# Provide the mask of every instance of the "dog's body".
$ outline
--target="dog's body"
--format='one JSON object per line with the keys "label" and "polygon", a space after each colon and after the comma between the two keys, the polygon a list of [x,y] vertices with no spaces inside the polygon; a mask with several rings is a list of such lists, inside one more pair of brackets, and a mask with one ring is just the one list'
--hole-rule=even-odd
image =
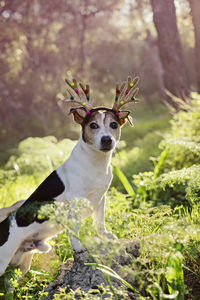
{"label": "dog's body", "polygon": [[[112,179],[112,170],[110,165],[112,153],[120,137],[121,127],[128,119],[130,124],[132,124],[129,117],[130,111],[121,111],[120,108],[127,103],[139,102],[135,97],[138,91],[135,87],[139,79],[137,76],[134,80],[129,76],[127,82],[122,83],[121,88],[117,83],[115,101],[112,109],[99,107],[100,108],[93,108],[90,102],[90,92],[89,85],[78,84],[74,78],[72,83],[66,79],[69,89],[70,97],[69,101],[81,105],[81,107],[70,109],[75,121],[82,126],[82,132],[79,141],[73,150],[68,160],[48,176],[31,196],[25,202],[17,203],[13,207],[4,209],[0,211],[0,219],[5,213],[5,218],[0,224],[0,277],[9,265],[17,266],[21,269],[22,273],[26,273],[30,267],[33,254],[38,251],[44,252],[48,251],[50,247],[47,242],[47,240],[64,230],[63,226],[47,218],[41,219],[37,216],[40,207],[47,203],[61,202],[68,203],[69,211],[68,216],[69,222],[72,218],[71,210],[74,210],[73,217],[76,221],[76,225],[70,237],[70,241],[72,246],[75,251],[80,251],[84,249],[76,238],[80,225],[80,220],[93,214],[99,233],[109,237],[116,238],[112,233],[108,233],[104,224],[105,196]],[[89,206],[83,210],[81,207],[81,215],[77,214],[72,200],[86,198],[89,202]],[[79,89],[80,85],[86,100],[82,100]],[[34,211],[33,204],[38,207],[38,210]]]}
{"label": "dog's body", "polygon": [[[25,214],[24,210],[30,203],[46,201],[50,203],[54,201],[70,203],[74,198],[85,198],[89,200],[90,205],[83,213],[82,218],[89,217],[92,213],[96,222],[97,228],[100,234],[106,234],[112,237],[112,234],[107,232],[104,223],[105,195],[110,185],[112,178],[112,172],[110,163],[113,149],[115,148],[116,142],[120,136],[120,126],[117,124],[115,116],[107,112],[96,112],[89,118],[88,122],[84,126],[82,134],[78,142],[67,161],[53,172],[47,178],[29,198],[13,213],[6,218],[0,225],[0,230],[1,234],[0,241],[0,276],[4,273],[8,265],[18,266],[21,269],[22,273],[26,273],[30,267],[33,254],[39,251],[44,252],[48,251],[50,247],[47,243],[48,239],[63,231],[63,227],[51,221],[46,220],[42,221],[32,216],[29,209]],[[79,242],[75,237],[71,236],[70,239],[72,247],[76,251],[81,251],[82,247]],[[77,221],[76,233],[78,233],[79,226]],[[114,124],[117,128],[111,128],[110,125]],[[99,128],[90,128],[95,125]]]}

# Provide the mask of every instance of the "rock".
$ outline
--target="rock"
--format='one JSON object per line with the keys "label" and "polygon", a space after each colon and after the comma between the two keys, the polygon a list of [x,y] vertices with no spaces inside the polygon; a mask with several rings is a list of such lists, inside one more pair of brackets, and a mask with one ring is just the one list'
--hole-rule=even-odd
{"label": "rock", "polygon": [[[59,272],[54,281],[47,287],[46,291],[49,294],[43,299],[48,300],[53,299],[54,294],[58,292],[58,289],[65,289],[66,293],[71,290],[76,291],[78,288],[82,291],[87,292],[91,289],[95,289],[102,284],[105,288],[108,284],[101,271],[84,264],[87,262],[93,263],[94,261],[91,257],[86,250],[84,252],[78,253],[74,252],[73,257],[67,260],[60,268]],[[120,245],[124,244],[119,254],[115,254],[112,259],[112,264],[111,268],[121,276],[120,274],[122,267],[127,266],[131,266],[131,261],[139,256],[139,241],[129,241],[119,240]],[[110,277],[113,286],[117,292],[117,288],[123,289],[121,288],[125,286],[119,280],[112,277]],[[128,291],[128,296],[125,298],[119,294],[118,297],[120,299],[136,299],[136,295],[132,291]],[[127,280],[130,276],[127,273],[123,279]],[[112,299],[111,297],[107,298],[105,294],[102,299]],[[104,247],[103,252],[105,257],[106,250]],[[76,295],[75,298],[80,299],[80,296]],[[133,285],[134,282],[128,282]]]}

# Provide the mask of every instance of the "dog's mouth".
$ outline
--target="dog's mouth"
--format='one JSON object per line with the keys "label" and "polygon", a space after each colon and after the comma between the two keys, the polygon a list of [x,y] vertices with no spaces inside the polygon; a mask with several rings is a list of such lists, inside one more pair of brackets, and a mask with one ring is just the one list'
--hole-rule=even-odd
{"label": "dog's mouth", "polygon": [[99,149],[103,152],[108,152],[112,150],[112,147],[102,147]]}

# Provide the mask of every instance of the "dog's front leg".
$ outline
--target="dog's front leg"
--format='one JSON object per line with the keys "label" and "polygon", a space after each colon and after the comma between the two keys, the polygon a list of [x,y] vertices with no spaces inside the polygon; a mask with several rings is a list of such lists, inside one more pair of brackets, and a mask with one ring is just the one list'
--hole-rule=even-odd
{"label": "dog's front leg", "polygon": [[81,224],[81,215],[79,209],[72,200],[68,214],[69,225],[68,226],[67,234],[69,237],[70,243],[72,247],[75,252],[81,252],[85,250],[85,249],[81,244],[79,240],[79,231]]}
{"label": "dog's front leg", "polygon": [[[85,249],[81,244],[79,240],[79,234],[80,224],[80,220],[78,216],[74,217],[73,215],[73,222],[76,222],[75,227],[74,225],[71,229],[70,227],[70,233],[69,237],[70,243],[72,247],[75,252],[81,252],[85,250]],[[69,220],[71,218],[70,216]]]}
{"label": "dog's front leg", "polygon": [[108,232],[105,226],[105,221],[104,223],[105,215],[105,209],[106,195],[104,195],[101,200],[99,205],[96,209],[94,213],[94,222],[99,234],[102,235],[109,237],[107,238],[112,238],[117,239],[117,237],[113,234],[110,232]]}
{"label": "dog's front leg", "polygon": [[19,267],[22,273],[22,277],[26,272],[28,272],[31,266],[32,259],[34,254],[33,252],[26,252],[28,253],[24,253],[21,261]]}
{"label": "dog's front leg", "polygon": [[71,235],[69,236],[70,242],[70,243],[72,247],[75,252],[81,252],[85,251],[85,249],[81,244],[80,242],[75,236]]}

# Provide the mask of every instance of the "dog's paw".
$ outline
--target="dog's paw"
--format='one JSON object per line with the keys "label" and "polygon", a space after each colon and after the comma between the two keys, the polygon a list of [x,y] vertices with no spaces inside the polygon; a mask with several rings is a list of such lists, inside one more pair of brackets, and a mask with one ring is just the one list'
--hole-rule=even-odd
{"label": "dog's paw", "polygon": [[49,252],[51,250],[51,246],[45,241],[39,241],[35,243],[37,249],[42,252]]}
{"label": "dog's paw", "polygon": [[117,240],[118,239],[116,235],[115,235],[111,232],[105,232],[103,235],[109,239],[112,239]]}
{"label": "dog's paw", "polygon": [[83,253],[87,251],[84,247],[82,247],[77,250],[73,249],[74,252],[78,254],[79,254]]}
{"label": "dog's paw", "polygon": [[80,244],[74,244],[76,245],[72,245],[73,251],[78,254],[81,253],[83,253],[87,250]]}

